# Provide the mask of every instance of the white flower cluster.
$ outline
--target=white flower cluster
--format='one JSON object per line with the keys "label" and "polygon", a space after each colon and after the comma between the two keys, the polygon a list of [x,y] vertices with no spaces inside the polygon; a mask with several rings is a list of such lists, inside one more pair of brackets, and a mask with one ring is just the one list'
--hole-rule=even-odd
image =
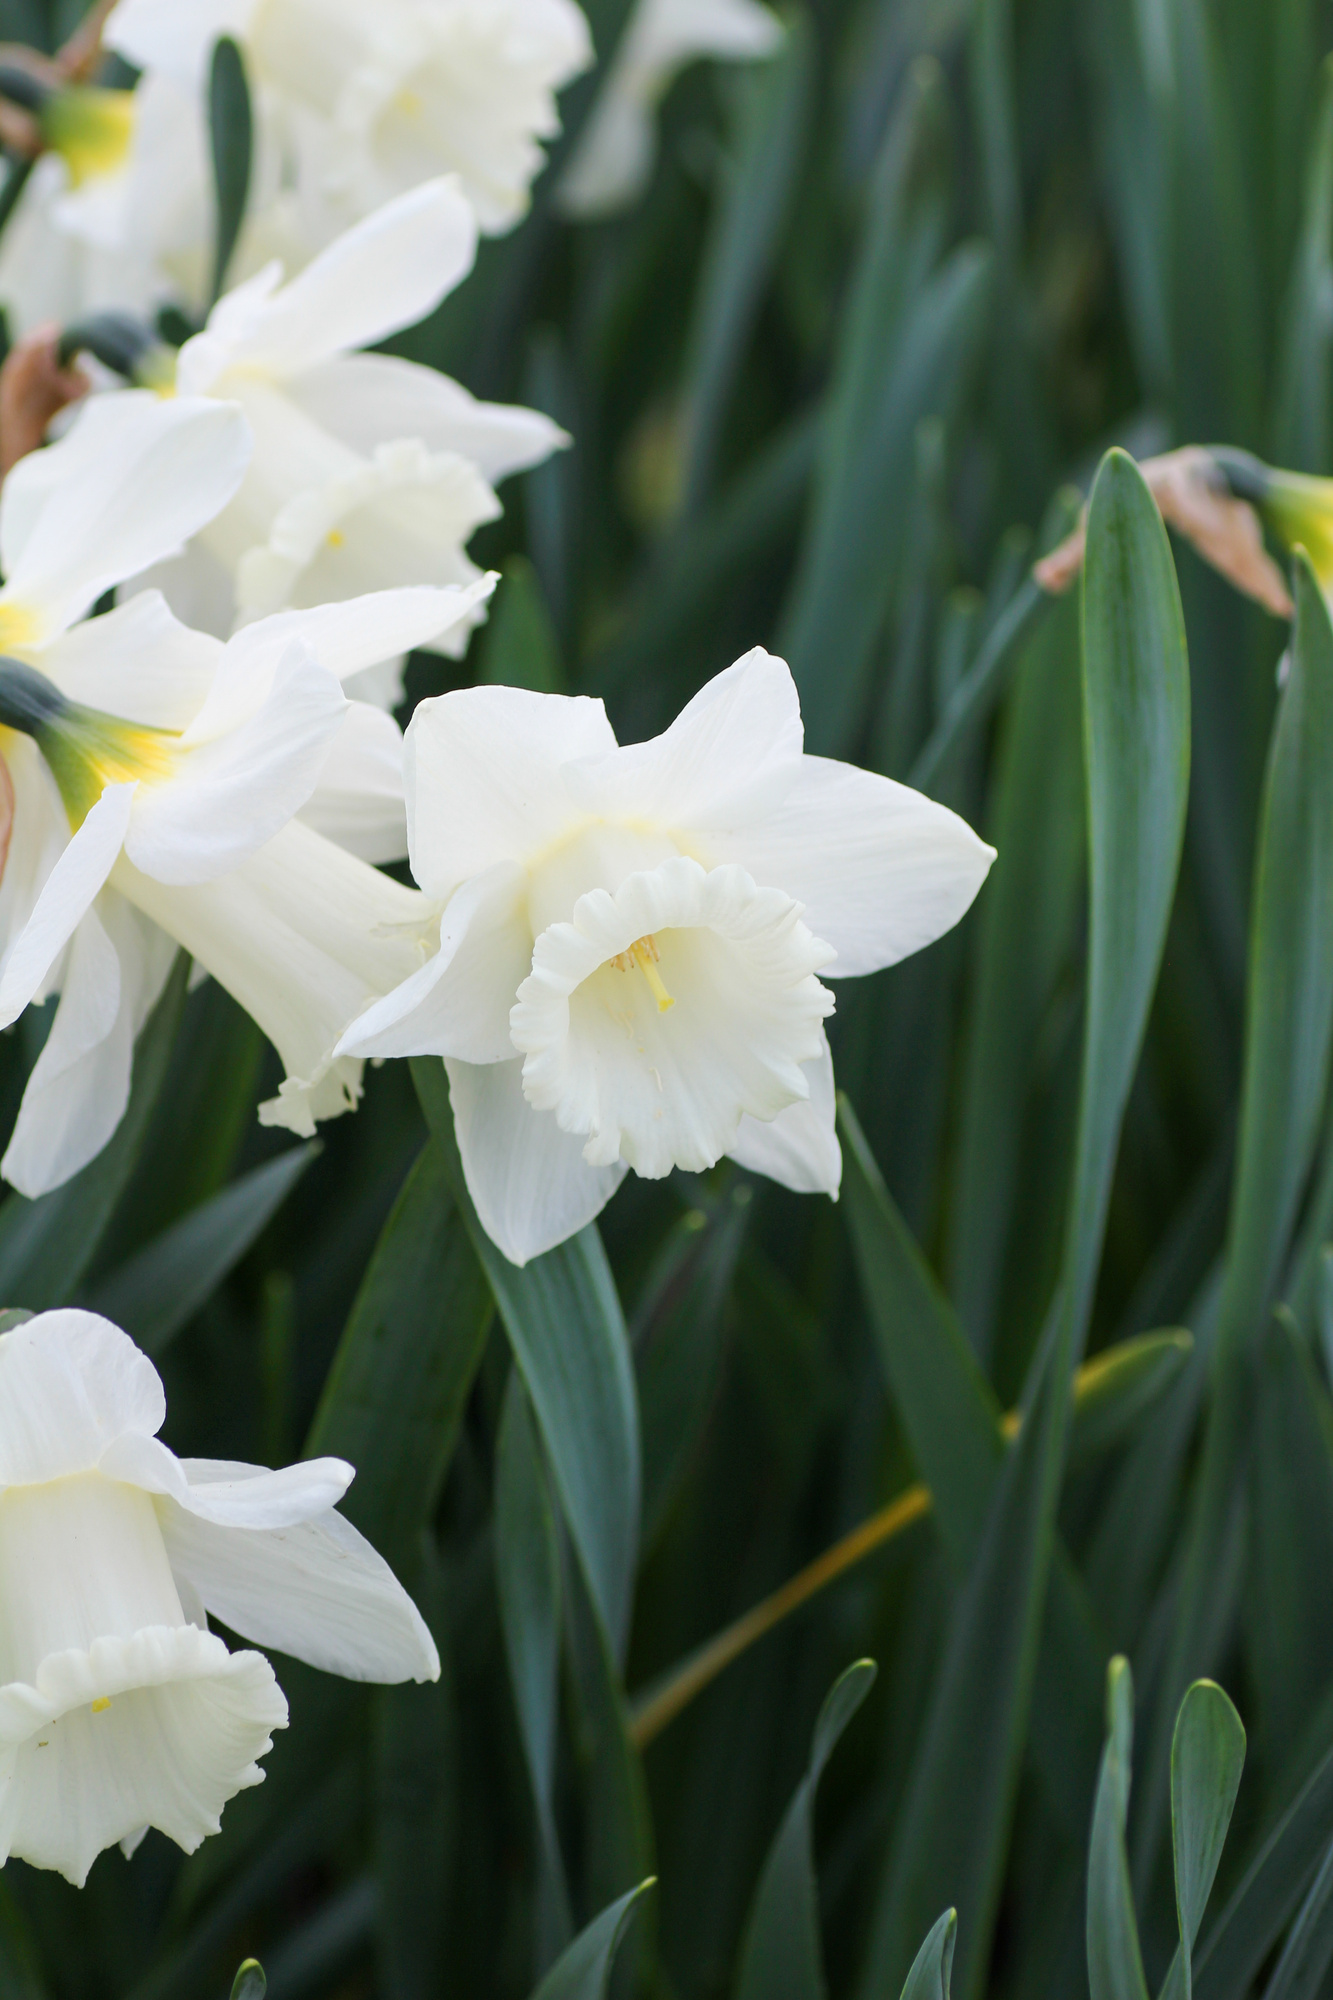
{"label": "white flower cluster", "polygon": [[[68,130],[45,111],[51,144],[0,258],[0,290],[32,251],[55,292],[71,278],[59,246],[99,244],[76,277],[82,307],[190,298],[209,255],[200,83],[220,33],[242,43],[258,107],[260,199],[247,226],[244,276],[178,350],[141,328],[121,386],[88,396],[59,440],[17,458],[0,495],[0,1021],[57,1001],[0,1169],[24,1196],[56,1189],[98,1155],[127,1108],[136,1038],[182,949],[256,1020],[280,1056],[285,1077],[260,1118],[302,1134],[357,1105],[365,1060],[430,1055],[446,1064],[463,1167],[482,1225],[515,1264],[540,1254],[592,1221],[626,1173],[704,1172],[726,1156],[799,1192],[839,1191],[827,983],[894,964],[955,925],[979,889],[993,854],[953,812],[887,779],[805,754],[797,692],[785,664],[758,650],[708,684],[656,741],[621,747],[600,702],[487,686],[421,703],[403,736],[393,716],[410,650],[461,654],[496,584],[465,553],[474,529],[500,512],[494,485],[569,442],[539,413],[479,402],[442,374],[368,350],[427,315],[471,270],[479,233],[514,223],[557,117],[553,92],[591,57],[582,13],[563,0],[119,0],[106,32],[145,72],[131,107],[94,89]],[[99,1849],[156,1825],[190,1849],[256,1767],[286,1709],[267,1662],[208,1633],[210,1610],[239,1635],[345,1674],[386,1681],[439,1670],[429,1634],[384,1565],[332,1510],[352,1472],[333,1460],[280,1472],[176,1460],[155,1439],[165,1411],[157,1375],[122,1333],[85,1313],[50,1313],[0,1337],[0,1848],[82,1880]],[[568,175],[566,205],[591,213],[634,191],[650,156],[649,112],[668,75],[698,50],[756,55],[774,46],[774,18],[752,0],[641,0]],[[415,888],[383,871],[407,858]]]}

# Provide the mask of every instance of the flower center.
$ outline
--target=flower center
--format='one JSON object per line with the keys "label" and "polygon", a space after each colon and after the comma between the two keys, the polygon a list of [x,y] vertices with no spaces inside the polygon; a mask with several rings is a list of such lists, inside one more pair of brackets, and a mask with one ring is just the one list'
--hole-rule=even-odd
{"label": "flower center", "polygon": [[667,991],[659,970],[660,954],[655,938],[649,935],[638,939],[625,952],[616,954],[609,962],[616,971],[629,972],[636,968],[642,972],[655,999],[660,1013],[666,1013],[676,1004],[673,996]]}
{"label": "flower center", "polygon": [[769,1120],[810,1093],[803,1067],[824,1053],[823,1023],[834,1001],[814,975],[833,955],[800,921],[800,907],[776,890],[759,888],[743,869],[729,865],[707,871],[691,857],[678,854],[578,897],[570,921],[555,921],[535,939],[532,974],[521,985],[509,1020],[513,1044],[525,1057],[522,1088],[533,1109],[554,1112],[561,1129],[587,1137],[583,1155],[594,1166],[624,1160],[644,1177],[659,1178],[676,1166],[697,1172],[712,1166],[733,1144],[743,1116]]}

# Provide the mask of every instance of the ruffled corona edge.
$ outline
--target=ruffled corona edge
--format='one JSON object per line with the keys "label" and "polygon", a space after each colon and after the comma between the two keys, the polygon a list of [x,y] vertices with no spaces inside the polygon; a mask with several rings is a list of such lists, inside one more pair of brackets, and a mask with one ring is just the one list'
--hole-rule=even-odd
{"label": "ruffled corona edge", "polygon": [[87,1651],[70,1650],[46,1657],[33,1684],[14,1682],[0,1688],[0,1862],[13,1856],[59,1872],[81,1888],[99,1851],[119,1841],[132,1844],[147,1826],[157,1827],[188,1853],[219,1830],[222,1807],[237,1792],[264,1780],[257,1761],[272,1748],[272,1731],[287,1725],[287,1704],[267,1660],[253,1651],[230,1653],[219,1638],[190,1626],[146,1628],[128,1638],[99,1637]]}

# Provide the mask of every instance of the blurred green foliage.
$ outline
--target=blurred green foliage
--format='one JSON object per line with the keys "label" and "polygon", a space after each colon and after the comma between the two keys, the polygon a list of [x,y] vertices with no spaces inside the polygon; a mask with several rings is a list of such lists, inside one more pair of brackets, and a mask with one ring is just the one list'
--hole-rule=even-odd
{"label": "blurred green foliage", "polygon": [[[710,675],[761,641],[791,659],[812,748],[922,783],[995,839],[1001,858],[971,917],[925,955],[842,991],[834,1032],[848,1181],[837,1209],[735,1172],[626,1186],[595,1230],[519,1274],[478,1235],[459,1177],[439,1064],[386,1065],[318,1149],[287,1149],[253,1117],[277,1080],[256,1031],[215,987],[169,986],[140,1044],[131,1110],[107,1153],[56,1196],[0,1206],[0,1299],[30,1309],[76,1299],[112,1312],[162,1361],[176,1451],[242,1459],[341,1450],[360,1468],[347,1508],[414,1588],[446,1663],[438,1686],[363,1691],[279,1660],[293,1723],[215,1838],[187,1862],[160,1835],[98,1862],[85,1893],[15,1863],[0,1884],[0,1995],[33,2000],[208,2000],[253,1951],[275,2000],[522,2000],[643,1991],[659,2000],[947,2000],[1143,2000],[1316,2000],[1333,1961],[1333,1269],[1320,1255],[1333,1232],[1333,630],[1304,569],[1284,693],[1274,673],[1289,634],[1168,542],[1128,458],[1109,458],[1096,486],[1086,589],[1051,605],[1025,579],[1107,451],[1224,441],[1305,470],[1333,472],[1333,5],[1299,0],[811,0],[771,66],[686,74],[663,106],[663,159],[642,206],[617,221],[569,229],[539,182],[532,215],[398,351],[558,417],[577,445],[515,486],[473,551],[508,579],[464,666],[413,662],[413,699],[457,676],[603,694],[622,738],[655,732]],[[750,1648],[649,1744],[630,1700],[918,1478],[935,1505]],[[1165,1325],[1192,1332],[1161,1369],[1117,1359],[1099,1420],[1067,1457],[1068,1387],[1077,1363]],[[76,0],[4,0],[0,36],[54,46],[83,11]],[[0,1121],[11,1120],[46,1024],[37,1012],[0,1041]],[[603,0],[594,25],[609,47],[627,9]]]}

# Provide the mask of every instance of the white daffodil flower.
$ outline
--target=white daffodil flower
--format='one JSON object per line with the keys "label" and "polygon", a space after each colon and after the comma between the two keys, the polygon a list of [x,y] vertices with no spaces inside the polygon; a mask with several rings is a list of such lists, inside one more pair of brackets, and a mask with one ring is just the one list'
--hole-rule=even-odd
{"label": "white daffodil flower", "polygon": [[708,684],[659,739],[619,748],[601,703],[484,686],[420,704],[406,735],[406,777],[412,869],[419,885],[443,907],[440,949],[401,989],[367,1011],[339,1045],[357,1056],[443,1055],[467,1182],[485,1228],[516,1264],[564,1240],[600,1212],[628,1168],[653,1179],[679,1167],[702,1172],[726,1155],[799,1191],[837,1193],[841,1167],[825,1021],[835,1002],[817,975],[857,976],[897,962],[949,930],[972,903],[994,855],[953,812],[902,786],[844,764],[805,755],[798,696],[786,664],[758,650]]}
{"label": "white daffodil flower", "polygon": [[701,56],[727,60],[753,60],[771,55],[781,43],[783,30],[776,16],[757,0],[638,0],[571,162],[560,182],[559,202],[566,215],[586,220],[610,214],[634,202],[647,186],[656,150],[655,116],[658,105],[679,72]]}
{"label": "white daffodil flower", "polygon": [[198,89],[216,38],[226,33],[241,42],[257,96],[298,127],[302,118],[316,128],[315,158],[329,209],[345,222],[441,172],[458,174],[483,231],[502,234],[521,218],[544,157],[540,142],[560,131],[555,92],[592,60],[587,22],[572,0],[333,0],[119,0],[106,26],[105,41],[142,69],[166,71]]}
{"label": "white daffodil flower", "polygon": [[269,1662],[255,1651],[232,1653],[207,1627],[210,1612],[243,1638],[351,1679],[384,1683],[438,1679],[438,1653],[419,1612],[374,1548],[335,1511],[354,1469],[327,1457],[278,1471],[232,1462],[178,1459],[156,1438],[167,1411],[158,1371],[123,1332],[95,1314],[67,1309],[42,1314],[0,1336],[0,1862],[15,1856],[83,1884],[98,1853],[119,1841],[128,1852],[154,1826],[190,1853],[218,1829],[221,1809],[236,1792],[262,1782],[258,1761],[287,1720],[287,1705]]}
{"label": "white daffodil flower", "polygon": [[357,1101],[361,1064],[331,1053],[348,1022],[414,970],[433,947],[438,908],[367,864],[404,853],[400,734],[389,716],[345,698],[340,685],[389,648],[405,651],[469,616],[492,580],[461,589],[418,588],[255,623],[226,645],[179,625],[157,593],[143,593],[109,614],[75,623],[104,590],[169,550],[227,501],[246,469],[248,426],[234,406],[161,400],[142,392],[91,401],[65,441],[19,463],[0,498],[0,558],[9,580],[0,594],[0,770],[12,796],[0,896],[0,1026],[57,991],[61,1005],[28,1085],[1,1171],[26,1195],[45,1193],[92,1159],[114,1132],[128,1100],[134,1038],[160,993],[179,943],[248,1009],[283,1056],[289,1077],[264,1116],[304,1134]]}
{"label": "white daffodil flower", "polygon": [[[151,577],[186,622],[220,631],[289,606],[311,607],[397,586],[473,584],[481,574],[464,552],[473,530],[502,511],[491,483],[538,463],[570,440],[554,423],[536,411],[479,402],[438,372],[394,357],[355,352],[426,316],[472,266],[476,226],[455,180],[437,180],[408,193],[360,223],[285,286],[276,263],[222,299],[202,332],[180,351],[174,383],[178,394],[234,401],[247,413],[255,444],[250,464],[234,500],[200,532],[188,557]],[[458,657],[483,612],[479,602],[471,615],[438,640],[438,649]]]}
{"label": "white daffodil flower", "polygon": [[97,93],[83,110],[108,114],[90,125],[96,145],[54,146],[39,159],[0,242],[0,295],[15,335],[52,320],[67,325],[91,312],[113,309],[148,315],[164,300],[201,300],[211,259],[211,190],[206,131],[194,95],[165,74],[144,79],[134,92]]}

